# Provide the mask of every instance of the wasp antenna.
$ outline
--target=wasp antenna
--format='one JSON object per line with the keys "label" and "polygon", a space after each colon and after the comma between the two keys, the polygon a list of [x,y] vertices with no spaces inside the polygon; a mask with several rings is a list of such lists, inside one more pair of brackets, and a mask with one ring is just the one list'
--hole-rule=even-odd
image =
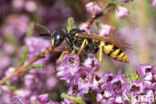
{"label": "wasp antenna", "polygon": [[50,37],[52,35],[48,34],[39,34],[39,36],[45,36]]}
{"label": "wasp antenna", "polygon": [[36,23],[35,25],[45,30],[50,34],[51,34],[51,31],[46,27],[40,24]]}

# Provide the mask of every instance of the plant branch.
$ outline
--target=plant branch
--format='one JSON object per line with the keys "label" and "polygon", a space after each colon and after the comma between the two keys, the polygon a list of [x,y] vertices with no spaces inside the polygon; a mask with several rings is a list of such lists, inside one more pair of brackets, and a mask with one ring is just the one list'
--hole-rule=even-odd
{"label": "plant branch", "polygon": [[52,47],[48,48],[42,53],[42,56],[41,54],[40,52],[37,56],[35,56],[27,63],[26,63],[22,66],[18,65],[14,72],[10,75],[5,77],[4,78],[0,80],[0,85],[4,84],[5,83],[12,78],[17,75],[24,73],[28,71],[27,68],[35,62],[44,57],[43,56],[45,56],[45,55],[50,53],[53,52],[58,52],[58,50],[56,50]]}

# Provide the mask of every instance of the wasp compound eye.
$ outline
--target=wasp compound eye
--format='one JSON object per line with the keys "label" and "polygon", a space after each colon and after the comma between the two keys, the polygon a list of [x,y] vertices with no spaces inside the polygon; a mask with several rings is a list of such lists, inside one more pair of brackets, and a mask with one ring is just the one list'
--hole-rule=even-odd
{"label": "wasp compound eye", "polygon": [[59,46],[63,41],[65,37],[65,32],[61,29],[56,30],[53,34],[54,42],[55,47],[56,46]]}

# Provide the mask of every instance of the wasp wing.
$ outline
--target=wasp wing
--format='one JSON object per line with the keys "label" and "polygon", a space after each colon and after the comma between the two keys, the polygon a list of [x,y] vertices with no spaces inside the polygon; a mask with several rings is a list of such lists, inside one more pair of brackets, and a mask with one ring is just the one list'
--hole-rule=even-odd
{"label": "wasp wing", "polygon": [[130,44],[123,42],[122,42],[119,40],[117,40],[113,38],[108,37],[104,37],[93,34],[89,35],[85,34],[81,34],[79,33],[75,35],[82,38],[90,39],[99,40],[100,41],[104,41],[110,43],[119,47],[123,49],[131,49]]}

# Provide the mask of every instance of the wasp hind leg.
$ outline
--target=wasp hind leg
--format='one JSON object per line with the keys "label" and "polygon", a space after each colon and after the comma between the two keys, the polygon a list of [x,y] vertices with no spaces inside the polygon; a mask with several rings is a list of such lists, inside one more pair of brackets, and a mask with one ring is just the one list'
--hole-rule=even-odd
{"label": "wasp hind leg", "polygon": [[102,52],[103,46],[101,44],[99,47],[99,63],[102,63],[102,56],[103,50]]}
{"label": "wasp hind leg", "polygon": [[88,45],[88,43],[87,39],[83,39],[85,40],[83,41],[81,46],[80,49],[76,55],[74,59],[75,62],[77,58],[80,54],[81,54],[85,46],[85,44]]}
{"label": "wasp hind leg", "polygon": [[61,63],[62,59],[65,54],[70,54],[70,51],[66,50],[68,51],[63,51],[60,56],[57,63],[56,68],[57,68],[60,63]]}

